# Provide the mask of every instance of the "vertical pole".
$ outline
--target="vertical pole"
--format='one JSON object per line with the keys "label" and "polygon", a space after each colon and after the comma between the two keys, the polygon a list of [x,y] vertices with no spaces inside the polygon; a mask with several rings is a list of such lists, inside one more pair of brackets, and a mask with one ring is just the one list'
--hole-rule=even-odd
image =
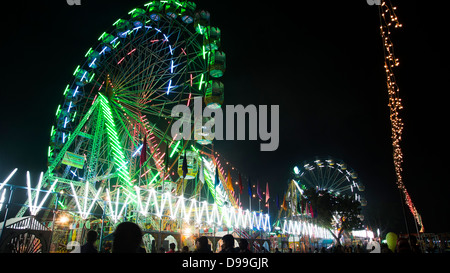
{"label": "vertical pole", "polygon": [[11,187],[10,193],[7,204],[6,205],[6,209],[3,224],[2,229],[0,231],[0,244],[2,241],[3,234],[6,226],[6,223],[9,212],[10,203],[12,199],[13,191],[14,193],[14,189],[15,188]]}
{"label": "vertical pole", "polygon": [[52,237],[53,239],[53,232],[54,234],[56,224],[55,223],[55,219],[57,211],[58,203],[59,199],[59,195],[60,195],[58,192],[56,196],[55,207],[53,211],[52,224],[52,229],[49,241],[50,245],[51,248]]}
{"label": "vertical pole", "polygon": [[400,188],[399,189],[399,194],[400,196],[402,209],[404,221],[405,221],[406,232],[408,235],[408,241],[411,246],[411,244],[409,236],[410,234],[408,225],[406,215],[404,204],[404,201],[403,194]]}
{"label": "vertical pole", "polygon": [[213,253],[215,253],[217,249],[216,238],[215,231],[216,233],[215,224],[213,221],[213,239],[214,237],[213,242],[213,246],[214,250],[213,248]]}
{"label": "vertical pole", "polygon": [[[107,209],[104,209],[102,213],[102,221],[100,235],[100,239],[98,252],[100,253],[103,245],[103,241],[104,227],[105,211]],[[102,201],[104,202],[104,208],[106,208],[107,204],[106,205],[106,201]]]}

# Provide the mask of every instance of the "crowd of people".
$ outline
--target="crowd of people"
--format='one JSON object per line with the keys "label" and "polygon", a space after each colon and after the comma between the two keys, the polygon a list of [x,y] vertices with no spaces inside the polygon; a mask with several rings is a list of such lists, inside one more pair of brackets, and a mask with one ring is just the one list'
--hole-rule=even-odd
{"label": "crowd of people", "polygon": [[[105,246],[102,252],[107,253],[146,253],[146,249],[142,247],[142,236],[143,234],[140,228],[137,224],[130,222],[123,222],[119,224],[114,232],[114,238],[112,244],[105,243]],[[175,250],[176,246],[174,243],[170,243],[168,252],[163,248],[159,248],[159,253],[213,253],[207,237],[203,236],[196,239],[195,249],[191,252],[187,246],[185,246],[179,251]],[[234,245],[234,238],[230,233],[222,237],[223,244],[220,253],[252,253],[248,248],[248,241],[245,239],[239,239],[239,247],[235,248]],[[94,245],[98,235],[96,231],[91,230],[86,235],[87,239],[85,244],[81,246],[80,253],[99,253]]]}
{"label": "crowd of people", "polygon": [[[106,242],[101,252],[108,253],[146,253],[145,249],[142,245],[142,238],[143,234],[141,229],[137,224],[130,222],[122,222],[117,227],[113,235],[114,238],[112,243]],[[213,252],[206,236],[201,236],[196,239],[195,244],[195,249],[191,251],[188,246],[183,246],[182,250],[176,250],[176,245],[170,242],[168,251],[161,247],[158,252],[161,253],[213,253]],[[235,247],[235,240],[232,234],[227,234],[222,237],[221,253],[253,253],[249,248],[249,244],[247,240],[243,238],[239,239],[239,247]],[[374,250],[366,249],[359,244],[355,247],[338,245],[328,249],[324,247],[312,249],[308,248],[308,253],[369,253]],[[91,230],[87,234],[85,244],[81,246],[80,253],[99,253],[94,245],[98,236],[97,231]],[[408,239],[402,238],[398,240],[395,253],[421,253],[420,248],[415,245],[411,246]],[[388,248],[386,244],[382,244],[380,253],[394,253]],[[281,253],[276,247],[274,253]],[[292,249],[288,249],[288,253],[293,253]]]}

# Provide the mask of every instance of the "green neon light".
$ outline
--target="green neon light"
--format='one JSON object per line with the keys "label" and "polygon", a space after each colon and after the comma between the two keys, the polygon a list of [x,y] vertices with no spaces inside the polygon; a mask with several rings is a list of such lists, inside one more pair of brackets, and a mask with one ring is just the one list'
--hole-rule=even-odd
{"label": "green neon light", "polygon": [[118,175],[121,179],[125,181],[128,186],[132,186],[130,179],[130,175],[126,167],[125,156],[123,152],[123,149],[119,141],[118,134],[115,128],[116,128],[115,124],[110,107],[109,101],[100,93],[98,99],[99,97],[100,102],[105,118],[108,137],[115,161],[115,164],[117,169]]}
{"label": "green neon light", "polygon": [[69,85],[66,86],[66,87],[63,95],[66,96],[66,95],[69,90]]}
{"label": "green neon light", "polygon": [[106,34],[106,32],[101,33],[103,34],[97,39],[99,40],[103,39],[103,38]]}
{"label": "green neon light", "polygon": [[181,142],[182,141],[178,141],[176,145],[172,151],[169,157],[172,158],[174,154],[177,150],[178,147]]}
{"label": "green neon light", "polygon": [[113,22],[113,26],[114,26],[120,22],[121,20],[122,19],[118,19],[114,24]]}
{"label": "green neon light", "polygon": [[199,85],[199,92],[201,89],[203,84],[203,80],[204,74],[202,74],[201,77]]}
{"label": "green neon light", "polygon": [[[113,123],[113,119],[111,115],[111,113],[105,113],[104,117],[107,119],[108,119],[109,122]],[[110,125],[108,123],[105,124]]]}
{"label": "green neon light", "polygon": [[159,171],[158,174],[153,177],[153,178],[149,183],[149,184],[153,183],[156,179],[157,178],[159,177],[160,173]]}
{"label": "green neon light", "polygon": [[197,153],[199,153],[199,150],[197,149],[191,144],[191,148]]}
{"label": "green neon light", "polygon": [[92,82],[93,77],[94,79],[95,73],[92,73],[94,74],[90,77],[89,82]]}
{"label": "green neon light", "polygon": [[85,55],[85,57],[89,56],[93,50],[94,49],[90,48]]}
{"label": "green neon light", "polygon": [[58,199],[58,204],[63,208],[61,209],[66,209],[67,207],[59,200]]}
{"label": "green neon light", "polygon": [[203,35],[203,26],[202,25],[198,25],[198,29],[200,34]]}
{"label": "green neon light", "polygon": [[79,70],[80,69],[80,65],[78,65],[73,74],[73,76],[75,76]]}
{"label": "green neon light", "polygon": [[113,46],[114,50],[120,43],[120,41],[116,42]]}
{"label": "green neon light", "polygon": [[58,105],[57,111],[56,112],[56,116],[58,116],[60,112],[61,108],[60,110],[61,106],[62,105]]}

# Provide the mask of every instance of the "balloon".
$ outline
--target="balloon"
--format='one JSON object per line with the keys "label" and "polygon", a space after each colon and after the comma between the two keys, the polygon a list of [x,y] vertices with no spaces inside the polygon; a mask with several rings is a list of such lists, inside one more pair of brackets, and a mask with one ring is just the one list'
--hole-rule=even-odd
{"label": "balloon", "polygon": [[386,239],[388,247],[392,252],[395,252],[395,250],[397,242],[398,237],[397,234],[393,233],[394,232],[390,232],[386,235]]}

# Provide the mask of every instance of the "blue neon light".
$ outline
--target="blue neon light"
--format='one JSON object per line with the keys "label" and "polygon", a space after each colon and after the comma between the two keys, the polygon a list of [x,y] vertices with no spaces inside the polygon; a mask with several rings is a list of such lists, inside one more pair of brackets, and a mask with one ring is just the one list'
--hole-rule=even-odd
{"label": "blue neon light", "polygon": [[167,95],[169,95],[171,87],[172,82],[172,78],[169,82],[168,88],[167,91]]}
{"label": "blue neon light", "polygon": [[137,154],[143,147],[143,144],[141,144],[139,148],[138,146],[138,149],[133,153],[132,157],[134,158]]}

